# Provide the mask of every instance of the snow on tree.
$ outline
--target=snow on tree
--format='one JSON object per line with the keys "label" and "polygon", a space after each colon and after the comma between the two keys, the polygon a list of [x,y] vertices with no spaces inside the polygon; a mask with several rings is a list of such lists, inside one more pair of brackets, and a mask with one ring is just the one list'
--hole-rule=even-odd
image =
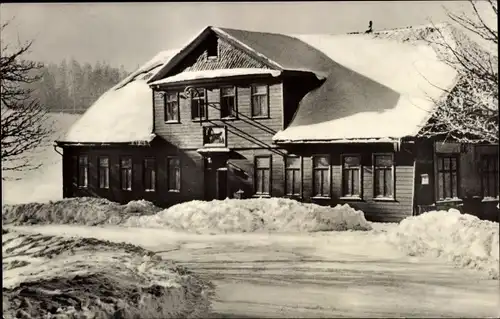
{"label": "snow on tree", "polygon": [[434,37],[426,36],[422,38],[436,48],[444,62],[453,67],[459,74],[457,84],[449,93],[444,101],[435,101],[439,105],[427,125],[423,127],[419,135],[423,137],[439,137],[465,143],[490,143],[497,144],[499,131],[498,96],[498,30],[485,20],[485,12],[479,9],[479,5],[486,5],[492,14],[497,19],[497,1],[481,1],[481,3],[471,0],[469,2],[472,8],[472,14],[468,15],[464,13],[458,14],[447,12],[450,19],[473,35],[478,36],[483,45],[471,40],[465,33],[453,28],[446,30],[442,28],[435,28],[431,31],[438,35]]}

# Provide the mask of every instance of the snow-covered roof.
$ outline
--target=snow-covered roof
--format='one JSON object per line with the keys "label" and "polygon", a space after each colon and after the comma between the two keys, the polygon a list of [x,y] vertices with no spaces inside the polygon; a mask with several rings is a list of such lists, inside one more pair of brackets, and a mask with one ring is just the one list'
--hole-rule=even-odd
{"label": "snow-covered roof", "polygon": [[110,89],[99,98],[70,129],[65,137],[57,141],[64,143],[139,143],[150,142],[155,136],[153,132],[153,117],[152,92],[146,80],[159,71],[161,66],[168,62],[179,50],[169,50],[161,52],[119,83]]}
{"label": "snow-covered roof", "polygon": [[266,75],[271,75],[274,77],[281,75],[281,71],[273,70],[269,69],[251,68],[233,68],[231,69],[217,69],[213,70],[191,71],[179,73],[175,75],[156,81],[150,83],[150,85],[155,85],[188,81],[203,79],[222,78],[241,76],[248,75],[257,75],[261,74]]}
{"label": "snow-covered roof", "polygon": [[325,82],[317,89],[309,93],[303,98],[291,123],[285,130],[279,132],[273,137],[273,141],[282,142],[356,141],[360,142],[373,141],[390,141],[416,135],[422,126],[428,121],[436,106],[436,101],[444,95],[444,90],[449,90],[457,81],[457,72],[441,60],[435,50],[426,43],[417,41],[406,42],[387,39],[374,34],[351,34],[347,35],[301,35],[296,37],[331,58],[330,72]]}

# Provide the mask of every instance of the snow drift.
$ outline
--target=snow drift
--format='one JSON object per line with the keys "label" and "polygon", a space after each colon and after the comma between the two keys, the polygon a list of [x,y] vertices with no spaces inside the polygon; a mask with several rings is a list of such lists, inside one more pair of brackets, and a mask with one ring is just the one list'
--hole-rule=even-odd
{"label": "snow drift", "polygon": [[263,231],[276,232],[304,232],[327,231],[356,230],[367,230],[371,228],[361,211],[357,211],[347,205],[338,205],[334,208],[312,204],[302,203],[294,200],[281,198],[256,198],[241,200],[236,199],[216,200],[208,202],[202,201],[193,201],[175,205],[154,215],[146,216],[133,216],[126,221],[124,225],[136,227],[164,227],[178,230],[202,233],[255,232]]}
{"label": "snow drift", "polygon": [[210,305],[214,287],[188,271],[162,259],[153,253],[131,244],[115,243],[93,239],[72,239],[36,234],[25,234],[11,231],[3,232],[2,238],[3,262],[3,318],[152,318],[189,318],[204,317],[210,310]]}
{"label": "snow drift", "polygon": [[87,225],[118,224],[131,216],[138,214],[142,215],[153,214],[161,210],[150,202],[142,200],[138,201],[132,201],[125,205],[121,205],[102,198],[82,197],[80,198],[71,198],[53,202],[45,203],[34,203],[14,205],[3,205],[2,210],[2,220],[4,224],[24,225],[37,224],[76,224]]}
{"label": "snow drift", "polygon": [[2,219],[4,224],[23,225],[43,224],[120,225],[136,227],[164,228],[183,231],[201,233],[254,232],[262,231],[277,232],[301,232],[353,230],[368,230],[372,228],[365,218],[363,212],[355,210],[347,205],[332,207],[303,203],[293,200],[281,198],[265,199],[261,198],[241,200],[232,199],[208,201],[192,201],[176,205],[164,210],[155,206],[151,203],[143,200],[130,202],[124,206],[101,198],[71,198],[51,203],[35,203],[15,205],[3,205],[2,210]]}
{"label": "snow drift", "polygon": [[478,217],[466,214],[462,214],[455,208],[448,211],[436,211],[428,212],[418,216],[406,218],[398,225],[388,230],[386,234],[387,240],[411,256],[427,256],[443,258],[456,264],[461,267],[470,268],[485,272],[492,278],[498,278],[499,274],[499,224],[494,222],[480,220]]}

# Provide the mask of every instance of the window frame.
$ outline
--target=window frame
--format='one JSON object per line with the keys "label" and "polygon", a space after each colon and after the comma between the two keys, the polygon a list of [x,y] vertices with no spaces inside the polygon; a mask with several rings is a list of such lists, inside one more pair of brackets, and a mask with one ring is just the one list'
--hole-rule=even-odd
{"label": "window frame", "polygon": [[[270,96],[269,92],[270,92],[269,84],[255,84],[255,83],[250,85],[250,115],[252,119],[269,119],[270,117]],[[254,112],[254,101],[253,97],[256,95],[264,95],[262,94],[257,94],[254,92],[254,88],[258,86],[265,86],[266,90],[266,105],[267,103],[266,115],[254,115],[253,110]]]}
{"label": "window frame", "polygon": [[[98,182],[98,188],[101,190],[109,190],[110,188],[110,165],[111,167],[110,161],[110,157],[106,155],[100,155],[102,156],[98,156]],[[107,173],[107,186],[102,187],[101,184],[101,180],[102,174],[101,169],[104,168],[105,168]],[[107,166],[101,166],[101,159],[107,159]]]}
{"label": "window frame", "polygon": [[[481,195],[483,199],[498,199],[499,197],[498,193],[500,192],[499,187],[498,180],[499,166],[499,162],[498,154],[493,153],[489,154],[480,154],[480,167],[481,189]],[[488,185],[491,178],[493,178],[496,189],[495,196],[485,196],[485,190],[484,179],[486,175],[488,181]],[[484,163],[484,159],[488,159],[488,171],[483,171]],[[489,161],[493,158],[492,162],[495,163],[492,171],[490,168],[490,163]],[[489,189],[489,184],[488,187]]]}
{"label": "window frame", "polygon": [[[89,160],[89,156],[86,152],[81,154],[77,155],[77,187],[80,189],[88,189],[89,185]],[[81,170],[80,158],[86,158],[85,173],[85,183],[83,186],[81,183],[80,168]]]}
{"label": "window frame", "polygon": [[[345,200],[363,200],[364,187],[363,186],[363,170],[364,168],[362,160],[363,160],[362,154],[358,153],[348,153],[340,155],[341,171],[341,195],[340,199]],[[345,187],[344,182],[344,173],[345,169],[344,160],[345,157],[355,157],[359,158],[359,175],[358,179],[359,187],[359,194],[355,195],[346,195]]]}
{"label": "window frame", "polygon": [[[123,155],[125,156],[120,156],[119,160],[120,176],[120,190],[123,191],[131,192],[133,189],[133,160],[132,156],[128,155]],[[130,188],[123,188],[123,170],[125,170],[125,169],[130,170]],[[122,159],[123,161],[125,159],[130,159],[130,168],[125,168],[124,169]]]}
{"label": "window frame", "polygon": [[[182,188],[182,169],[181,160],[179,156],[167,156],[165,166],[166,164],[167,186],[167,192],[174,193],[180,193]],[[170,161],[176,159],[178,160],[179,181],[178,189],[171,189],[170,186],[171,175],[170,172]]]}
{"label": "window frame", "polygon": [[[152,192],[156,192],[157,190],[158,183],[157,164],[156,158],[152,156],[147,156],[143,158],[143,170],[142,175],[143,187],[144,191],[149,193]],[[146,184],[146,180],[147,168],[150,169],[152,168],[148,167],[147,167],[146,163],[149,159],[153,161],[152,172],[154,172],[154,180],[150,175],[150,180],[152,183],[153,188],[148,188]]]}
{"label": "window frame", "polygon": [[[395,154],[392,152],[377,152],[372,154],[372,187],[373,191],[372,196],[373,196],[373,200],[378,201],[394,201],[396,198],[396,193],[395,158]],[[391,174],[390,174],[392,181],[392,196],[384,196],[376,195],[376,179],[377,177],[376,170],[381,169],[376,166],[376,160],[375,162],[377,156],[391,156],[391,163],[392,161],[391,170]],[[384,169],[386,168],[381,168]]]}
{"label": "window frame", "polygon": [[[257,155],[255,156],[254,157],[254,188],[254,196],[257,197],[271,197],[272,195],[272,171],[273,173],[272,166],[272,155]],[[268,182],[269,193],[258,193],[257,190],[257,171],[260,170],[268,170],[269,172],[269,184]],[[262,158],[268,158],[269,160],[269,168],[258,168],[257,165],[257,160]],[[262,183],[264,184],[263,180]]]}
{"label": "window frame", "polygon": [[[193,114],[193,100],[197,100],[197,101],[201,100],[199,96],[197,96],[191,95],[189,101],[190,99],[191,119],[194,122],[201,122],[208,121],[209,117],[208,110],[209,112],[208,105],[207,88],[201,88],[203,92],[204,96],[203,95],[205,117],[194,117]],[[197,92],[201,92],[199,88],[196,88]],[[200,108],[197,109],[200,110]]]}
{"label": "window frame", "polygon": [[[332,162],[331,158],[332,158],[330,154],[316,154],[311,156],[312,174],[312,188],[311,186],[313,196],[311,197],[314,199],[331,199],[332,197]],[[328,196],[319,195],[321,196],[319,196],[315,194],[317,193],[315,189],[316,185],[316,171],[324,171],[327,170],[328,182]],[[315,167],[314,160],[319,157],[327,157],[328,161],[328,168],[319,168]]]}
{"label": "window frame", "polygon": [[[219,93],[220,113],[220,118],[223,120],[232,120],[237,119],[239,118],[238,101],[237,86],[233,85],[226,85],[219,87]],[[223,89],[227,89],[228,88],[233,88],[234,92],[235,93],[231,96],[234,98],[234,107],[235,115],[223,116],[223,104],[222,102],[223,98],[227,96],[228,95],[223,95]]]}
{"label": "window frame", "polygon": [[[435,190],[436,202],[443,202],[452,200],[456,198],[460,198],[460,153],[435,153],[436,157],[435,158],[435,173],[436,171],[435,180],[436,180],[435,185]],[[439,195],[440,187],[443,186],[441,181],[439,179],[439,173],[443,171],[439,171],[439,161],[444,158],[454,158],[456,161],[456,176],[457,180],[456,187],[456,197],[446,198],[440,198]],[[452,172],[450,169],[449,173],[451,174]]]}
{"label": "window frame", "polygon": [[[175,92],[170,91],[166,91],[163,96],[164,102],[164,122],[167,123],[180,123],[180,95],[178,91],[173,91]],[[166,97],[171,94],[175,94],[176,96],[177,110],[177,117],[178,118],[169,120],[167,114],[168,98]]]}
{"label": "window frame", "polygon": [[[284,158],[284,187],[284,193],[285,197],[292,198],[297,198],[302,199],[303,197],[303,157],[298,155],[285,155]],[[287,194],[287,171],[290,170],[297,170],[296,168],[290,169],[292,168],[287,168],[287,164],[288,158],[298,158],[299,160],[299,169],[300,183],[300,187],[298,195],[296,194]]]}

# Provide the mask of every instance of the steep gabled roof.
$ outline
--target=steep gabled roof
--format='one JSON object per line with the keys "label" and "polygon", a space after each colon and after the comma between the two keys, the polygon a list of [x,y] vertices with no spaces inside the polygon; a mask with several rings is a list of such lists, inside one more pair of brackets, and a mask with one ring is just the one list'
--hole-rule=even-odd
{"label": "steep gabled roof", "polygon": [[103,94],[97,101],[93,103],[80,119],[71,127],[66,136],[56,142],[61,144],[86,143],[148,143],[155,137],[153,133],[153,117],[152,92],[146,80],[153,75],[179,51],[177,50],[168,50],[161,52],[123,80]]}

